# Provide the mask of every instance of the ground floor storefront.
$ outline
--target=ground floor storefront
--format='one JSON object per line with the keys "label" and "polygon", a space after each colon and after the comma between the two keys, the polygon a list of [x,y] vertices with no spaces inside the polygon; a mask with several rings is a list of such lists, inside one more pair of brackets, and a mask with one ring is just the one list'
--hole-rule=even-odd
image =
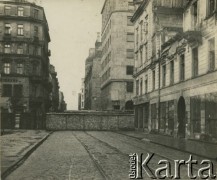
{"label": "ground floor storefront", "polygon": [[147,102],[135,105],[135,127],[137,130],[149,132],[153,133],[157,133],[183,138],[195,139],[213,142],[217,142],[217,93],[213,92],[209,93],[197,95],[193,95],[186,93],[171,94],[168,96],[161,96],[161,98],[154,98]]}

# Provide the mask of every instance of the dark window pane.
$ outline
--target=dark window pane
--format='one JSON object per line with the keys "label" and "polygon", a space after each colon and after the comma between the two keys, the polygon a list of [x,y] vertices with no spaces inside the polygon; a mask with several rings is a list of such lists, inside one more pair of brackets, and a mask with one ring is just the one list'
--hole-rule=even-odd
{"label": "dark window pane", "polygon": [[11,97],[12,95],[12,85],[6,84],[4,85],[3,86],[3,91],[2,96],[5,97]]}

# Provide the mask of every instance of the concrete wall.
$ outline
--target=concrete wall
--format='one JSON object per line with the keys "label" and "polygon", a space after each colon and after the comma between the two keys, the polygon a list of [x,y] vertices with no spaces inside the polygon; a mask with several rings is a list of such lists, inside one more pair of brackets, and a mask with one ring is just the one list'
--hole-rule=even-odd
{"label": "concrete wall", "polygon": [[46,117],[46,129],[49,130],[106,130],[133,130],[134,128],[134,115],[132,114],[126,113],[122,113],[116,112],[118,113],[110,112],[93,112],[77,111],[73,111],[75,112],[65,113],[48,113]]}

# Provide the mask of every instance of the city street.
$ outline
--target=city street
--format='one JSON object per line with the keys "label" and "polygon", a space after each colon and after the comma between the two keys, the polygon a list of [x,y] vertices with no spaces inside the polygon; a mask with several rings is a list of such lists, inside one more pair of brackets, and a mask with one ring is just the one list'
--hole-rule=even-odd
{"label": "city street", "polygon": [[[125,179],[129,179],[130,164],[129,163],[129,154],[134,153],[144,153],[144,157],[146,157],[147,153],[156,153],[147,165],[153,170],[159,168],[158,161],[163,159],[168,160],[171,164],[173,175],[174,169],[174,159],[183,160],[189,160],[189,154],[152,143],[148,141],[143,141],[138,139],[114,132],[92,131],[85,132],[81,131],[65,131],[63,132],[55,132],[34,152],[30,156],[25,162],[6,178],[8,180],[18,180],[47,179],[45,180],[54,179]],[[187,166],[181,166],[181,170],[180,174],[182,179],[189,179],[187,176]],[[195,164],[193,168],[193,173],[196,174],[198,170]],[[201,162],[201,158],[193,155],[193,158]],[[143,179],[149,179],[145,173],[143,170]]]}

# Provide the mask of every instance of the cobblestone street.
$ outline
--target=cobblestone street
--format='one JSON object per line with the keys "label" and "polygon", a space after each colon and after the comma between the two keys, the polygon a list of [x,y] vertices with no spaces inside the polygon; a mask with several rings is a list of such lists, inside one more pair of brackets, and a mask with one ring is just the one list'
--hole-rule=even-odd
{"label": "cobblestone street", "polygon": [[[155,156],[151,160],[149,164],[151,169],[155,169],[159,167],[158,162],[159,160],[164,159],[170,161],[173,167],[174,159],[178,159],[189,160],[189,154],[145,141],[140,140],[135,138],[113,132],[105,132],[101,131],[99,132],[91,131],[87,132],[77,131],[67,131],[63,132],[55,132],[34,152],[30,156],[22,165],[6,178],[8,180],[24,180],[43,179],[47,180],[52,179],[62,180],[69,179],[129,179],[129,172],[130,168],[129,161],[129,153],[144,153],[144,157],[148,153],[155,153]],[[187,176],[187,166],[181,166],[181,179],[189,179]],[[200,163],[201,158],[193,155],[193,159],[197,159]],[[143,174],[143,179],[149,179],[144,171]],[[197,173],[197,168],[199,167],[194,166],[193,172]],[[174,168],[172,167],[172,175]]]}

